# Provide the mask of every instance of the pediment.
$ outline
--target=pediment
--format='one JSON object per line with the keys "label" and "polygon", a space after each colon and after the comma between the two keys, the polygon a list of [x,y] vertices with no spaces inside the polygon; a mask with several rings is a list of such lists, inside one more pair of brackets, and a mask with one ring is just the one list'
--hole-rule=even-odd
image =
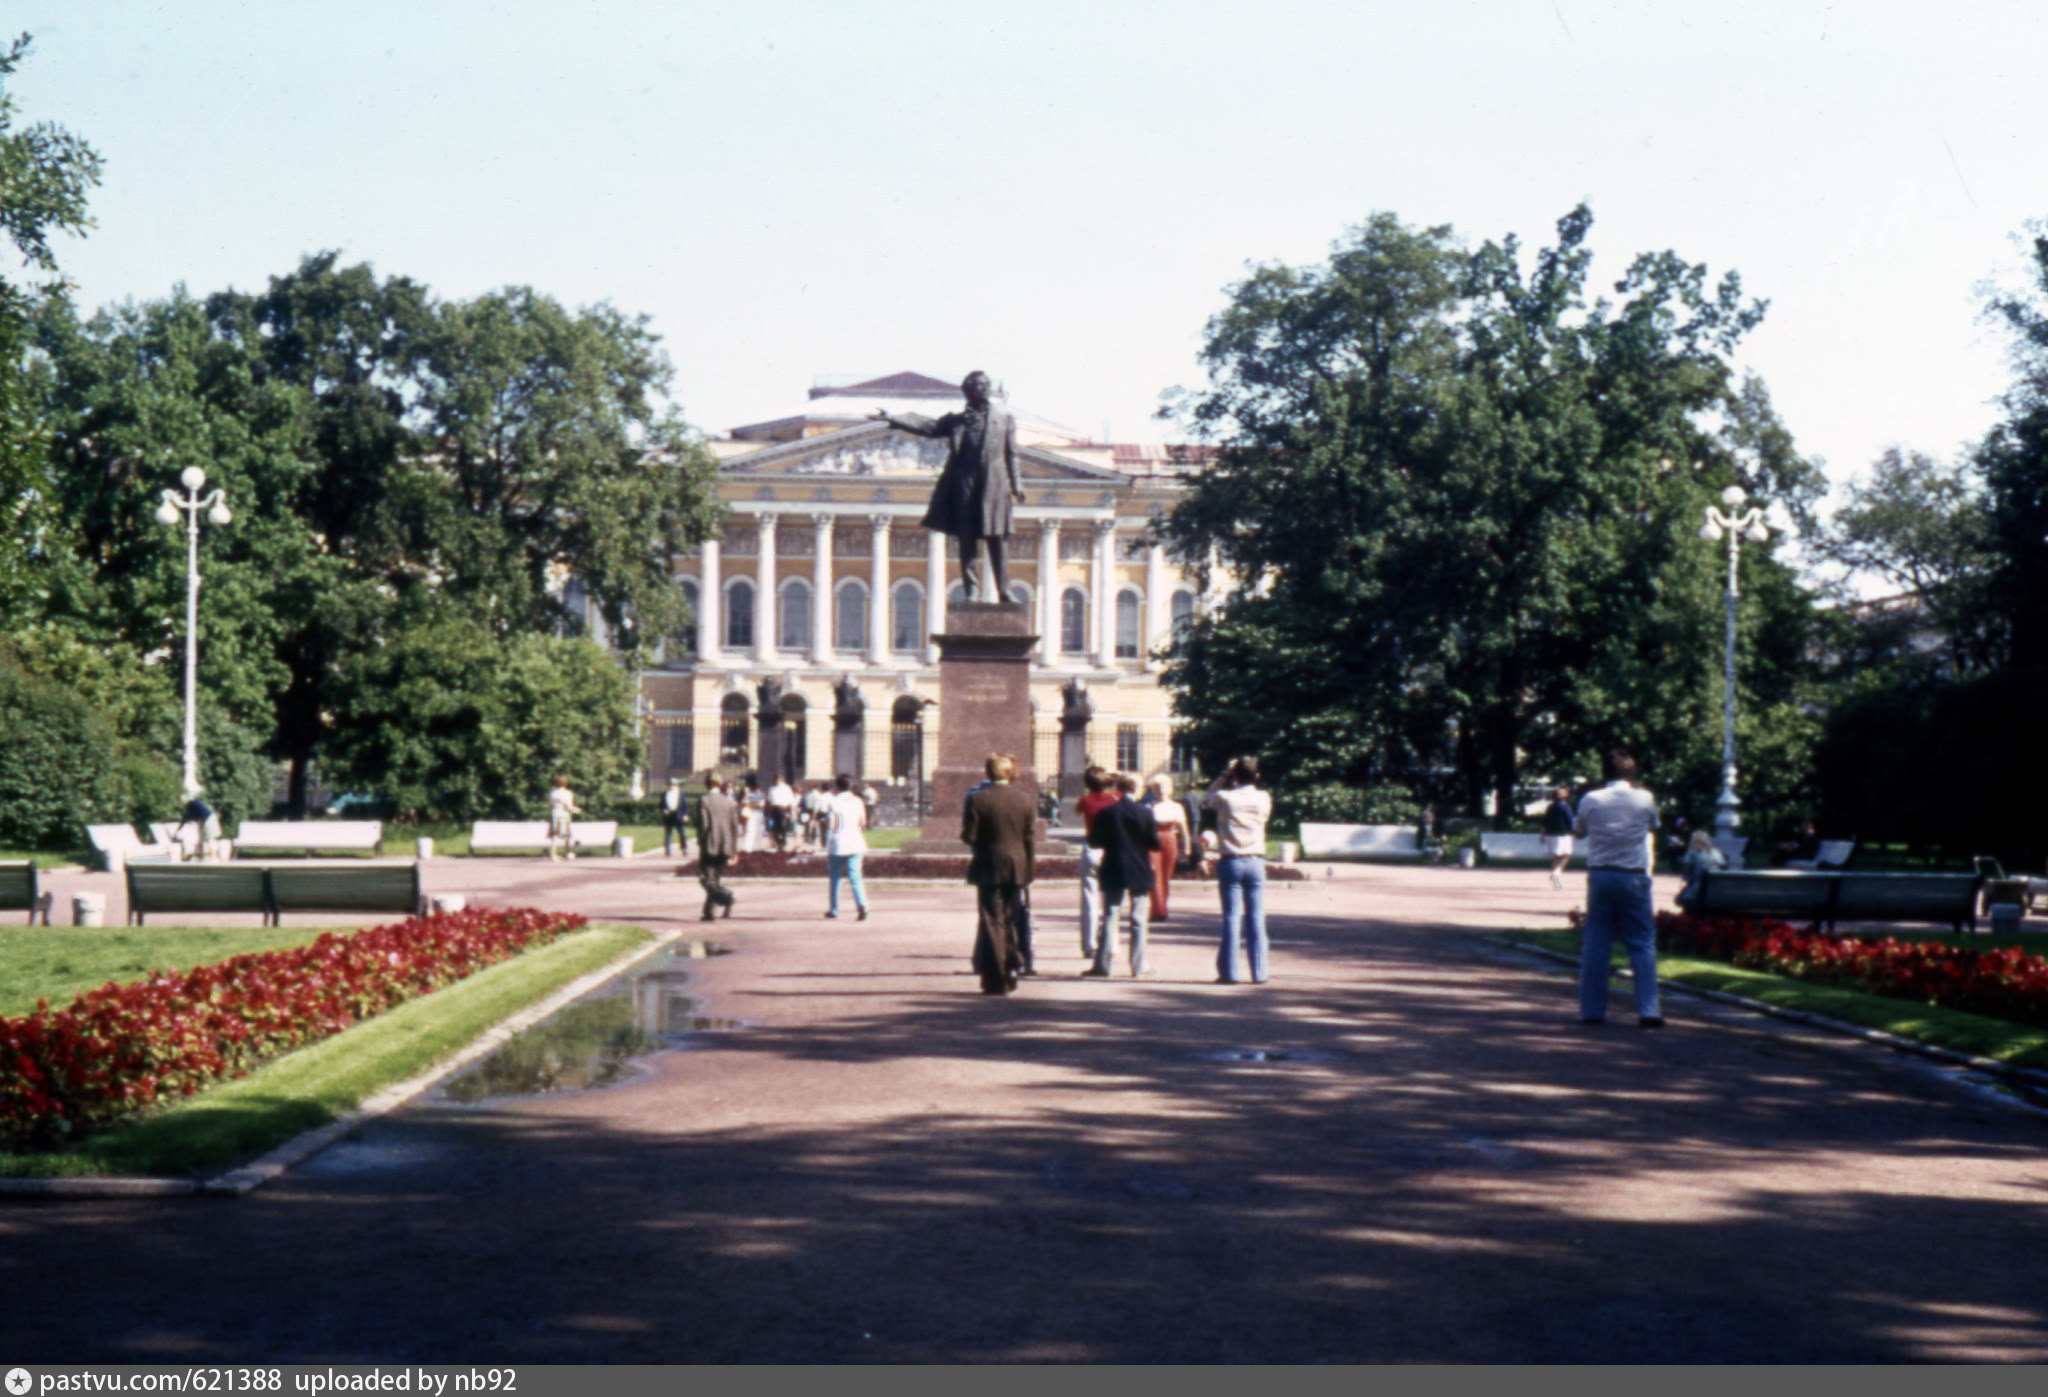
{"label": "pediment", "polygon": [[[826,481],[862,478],[934,479],[943,467],[947,451],[944,441],[916,436],[877,422],[771,446],[724,460],[721,473],[754,479],[811,478]],[[1066,458],[1042,446],[1019,446],[1019,472],[1026,480],[1120,482],[1125,478],[1120,473]]]}

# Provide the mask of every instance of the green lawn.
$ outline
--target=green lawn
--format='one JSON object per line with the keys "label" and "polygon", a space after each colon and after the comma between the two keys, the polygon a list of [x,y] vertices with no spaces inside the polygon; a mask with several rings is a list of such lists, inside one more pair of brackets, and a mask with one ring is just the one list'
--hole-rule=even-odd
{"label": "green lawn", "polygon": [[14,850],[0,849],[0,862],[18,862],[29,859],[45,871],[86,863],[87,855],[81,851],[58,852],[34,850]]}
{"label": "green lawn", "polygon": [[209,1173],[266,1151],[303,1131],[327,1123],[382,1088],[415,1076],[470,1042],[501,1020],[651,939],[649,932],[633,927],[603,923],[493,967],[344,1032],[277,1059],[245,1079],[217,1086],[188,1102],[103,1134],[64,1154],[0,1154],[0,1176]]}
{"label": "green lawn", "polygon": [[17,1016],[32,1010],[39,996],[62,1009],[79,994],[111,981],[124,984],[162,969],[187,968],[218,962],[235,955],[310,942],[328,928],[304,926],[230,929],[193,927],[89,928],[0,925],[0,1016]]}
{"label": "green lawn", "polygon": [[[1659,979],[1735,994],[1781,1008],[1811,1013],[2019,1066],[2048,1069],[2048,1030],[1969,1013],[1739,968],[1723,962],[1659,953]],[[1577,956],[1580,936],[1576,931],[1526,931],[1505,934],[1500,938]],[[1973,948],[1989,948],[1995,938],[1980,936],[1966,939]],[[1915,935],[1915,939],[1955,939],[1930,933]],[[1625,956],[1617,946],[1615,963],[1625,965]]]}

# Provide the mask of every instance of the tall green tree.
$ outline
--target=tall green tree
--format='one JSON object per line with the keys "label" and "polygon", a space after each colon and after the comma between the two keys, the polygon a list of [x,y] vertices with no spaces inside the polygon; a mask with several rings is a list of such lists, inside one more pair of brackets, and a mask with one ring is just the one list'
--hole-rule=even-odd
{"label": "tall green tree", "polygon": [[0,272],[0,618],[15,622],[31,611],[43,589],[37,571],[59,545],[64,525],[50,473],[48,433],[33,384],[34,319],[38,304],[65,293],[52,239],[57,234],[81,235],[91,227],[87,194],[100,180],[101,158],[82,138],[49,122],[20,127],[8,82],[31,51],[31,37],[23,33],[0,53],[0,223],[21,264]]}
{"label": "tall green tree", "polygon": [[[1352,231],[1319,267],[1257,267],[1210,324],[1203,357],[1211,382],[1168,409],[1223,449],[1163,528],[1176,555],[1199,567],[1213,549],[1242,586],[1229,606],[1192,629],[1168,669],[1205,756],[1256,747],[1293,781],[1443,788],[1475,812],[1487,793],[1510,812],[1524,765],[1560,775],[1608,742],[1628,742],[1696,786],[1711,763],[1718,558],[1693,537],[1710,493],[1733,481],[1806,512],[1822,488],[1818,470],[1795,453],[1760,383],[1735,379],[1727,355],[1762,314],[1731,273],[1710,288],[1704,268],[1666,253],[1637,257],[1608,299],[1589,294],[1591,214],[1580,207],[1559,222],[1557,243],[1526,260],[1513,238],[1467,251],[1447,228],[1415,229],[1384,213]],[[1789,701],[1804,640],[1805,603],[1784,566],[1752,552],[1746,623],[1752,691],[1764,708]]]}
{"label": "tall green tree", "polygon": [[291,766],[292,808],[303,810],[308,772],[368,669],[359,662],[410,629],[460,616],[502,640],[568,628],[561,584],[573,574],[599,599],[617,637],[638,617],[650,638],[676,623],[683,603],[669,576],[669,558],[706,535],[717,511],[709,457],[666,400],[670,371],[650,330],[606,307],[572,312],[529,290],[439,304],[421,287],[321,253],[256,295],[231,292],[117,308],[83,323],[60,311],[45,320],[62,488],[81,535],[56,610],[70,623],[151,655],[172,644],[183,582],[182,541],[150,519],[158,492],[181,465],[201,465],[238,511],[234,525],[202,531],[202,686]]}

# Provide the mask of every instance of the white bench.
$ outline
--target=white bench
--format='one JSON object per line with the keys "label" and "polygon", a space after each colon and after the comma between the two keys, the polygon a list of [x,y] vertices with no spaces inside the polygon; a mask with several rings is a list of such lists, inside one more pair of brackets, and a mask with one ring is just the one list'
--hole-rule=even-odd
{"label": "white bench", "polygon": [[1831,870],[1841,869],[1847,864],[1854,852],[1856,841],[1820,841],[1815,860],[1787,860],[1786,868],[1801,870],[1818,870],[1824,866]]}
{"label": "white bench", "polygon": [[257,851],[311,854],[315,852],[380,853],[382,846],[382,826],[380,821],[350,821],[314,820],[308,821],[241,822],[234,840],[235,853],[239,858]]}
{"label": "white bench", "polygon": [[1420,860],[1425,856],[1419,845],[1414,827],[1406,825],[1364,825],[1303,822],[1300,827],[1300,841],[1304,857],[1324,857]]}
{"label": "white bench", "polygon": [[[470,845],[471,854],[535,851],[546,851],[549,846],[547,821],[499,821],[473,823]],[[618,821],[571,821],[571,852],[595,849],[610,853],[617,837]]]}
{"label": "white bench", "polygon": [[86,825],[88,841],[108,871],[118,873],[130,862],[170,862],[179,860],[181,850],[177,844],[165,841],[144,844],[131,826],[123,824]]}
{"label": "white bench", "polygon": [[[1544,846],[1544,837],[1540,834],[1481,832],[1481,854],[1488,863],[1516,863],[1521,862],[1549,864],[1551,856]],[[1584,865],[1584,851],[1576,840],[1571,862],[1575,865]]]}

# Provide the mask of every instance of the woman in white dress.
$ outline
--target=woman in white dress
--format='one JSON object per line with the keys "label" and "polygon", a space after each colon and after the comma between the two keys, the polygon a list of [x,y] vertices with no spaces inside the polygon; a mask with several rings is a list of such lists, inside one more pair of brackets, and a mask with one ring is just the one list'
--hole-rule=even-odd
{"label": "woman in white dress", "polygon": [[739,853],[762,852],[767,847],[766,830],[766,800],[755,775],[749,773],[745,779],[745,790],[741,802],[741,828]]}

